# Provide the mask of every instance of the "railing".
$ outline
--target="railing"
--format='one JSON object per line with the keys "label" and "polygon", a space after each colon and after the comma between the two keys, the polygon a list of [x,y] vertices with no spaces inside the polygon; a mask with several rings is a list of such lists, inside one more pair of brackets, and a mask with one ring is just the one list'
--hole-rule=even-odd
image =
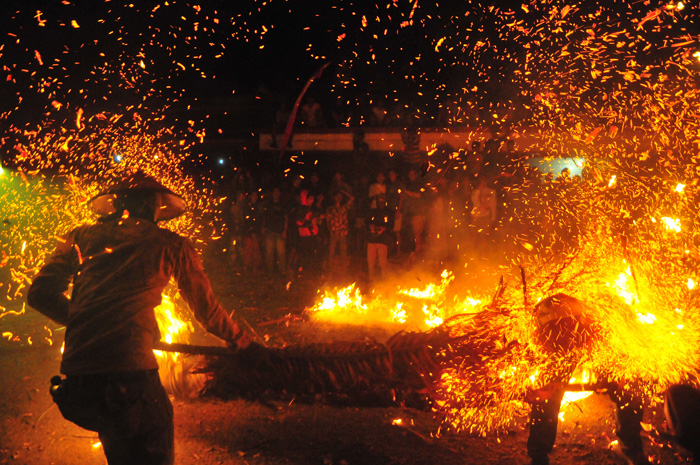
{"label": "railing", "polygon": [[[354,141],[357,137],[357,132],[361,130],[364,134],[364,141],[368,146],[370,151],[395,152],[403,150],[402,132],[401,128],[338,128],[332,129],[321,128],[312,130],[302,129],[294,133],[286,150],[301,151],[353,151]],[[431,128],[420,130],[420,148],[428,151],[440,145],[447,143],[455,149],[464,148],[469,148],[472,142],[477,140],[482,142],[491,138],[491,133],[488,129],[460,127],[453,130],[449,129]],[[260,132],[259,137],[259,151],[274,151],[279,150],[284,138],[284,134],[277,134],[274,140],[270,132]]]}

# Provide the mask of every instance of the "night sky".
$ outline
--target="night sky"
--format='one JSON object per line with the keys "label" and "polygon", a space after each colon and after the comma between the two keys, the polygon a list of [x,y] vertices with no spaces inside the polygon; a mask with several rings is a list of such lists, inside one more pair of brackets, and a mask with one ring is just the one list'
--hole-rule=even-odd
{"label": "night sky", "polygon": [[269,125],[270,115],[281,99],[291,104],[305,83],[322,64],[332,63],[308,91],[328,109],[341,106],[348,126],[365,125],[368,108],[380,99],[413,115],[422,126],[436,125],[436,116],[445,105],[481,112],[479,124],[510,124],[503,115],[514,108],[520,110],[519,118],[540,119],[551,117],[551,107],[542,104],[543,97],[552,94],[568,97],[568,104],[583,108],[618,88],[643,84],[627,72],[632,69],[637,77],[658,72],[679,48],[700,49],[695,24],[698,5],[649,1],[446,2],[442,4],[418,0],[396,0],[376,3],[333,0],[311,1],[83,1],[54,0],[48,1],[4,1],[0,7],[4,19],[0,57],[2,88],[0,114],[4,134],[18,134],[51,124],[65,126],[81,109],[86,115],[137,109],[146,117],[181,132],[205,129],[208,139],[252,136],[254,132]]}

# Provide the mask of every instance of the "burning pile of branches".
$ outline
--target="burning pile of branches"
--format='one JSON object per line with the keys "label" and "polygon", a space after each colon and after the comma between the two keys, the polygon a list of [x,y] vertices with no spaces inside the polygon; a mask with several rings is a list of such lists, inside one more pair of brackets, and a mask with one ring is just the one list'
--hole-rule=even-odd
{"label": "burning pile of branches", "polygon": [[[672,384],[691,380],[698,367],[697,343],[698,339],[697,294],[687,286],[685,293],[674,286],[671,291],[655,284],[657,274],[666,272],[659,264],[653,269],[619,259],[626,254],[624,248],[609,237],[592,243],[607,243],[606,257],[595,247],[584,247],[556,264],[540,267],[527,284],[521,276],[522,286],[508,286],[502,283],[492,302],[474,313],[443,312],[447,317],[441,325],[425,332],[398,332],[384,344],[373,342],[330,342],[268,349],[258,346],[251,350],[221,353],[208,360],[202,371],[210,375],[204,391],[221,398],[242,397],[259,399],[270,393],[310,401],[324,400],[356,405],[404,405],[432,409],[442,416],[445,428],[482,433],[506,428],[520,414],[526,412],[528,394],[585,365],[590,372],[581,377],[574,376],[567,382],[595,385],[596,380],[630,386],[652,401]],[[538,335],[534,308],[547,297],[562,294],[572,296],[586,308],[586,318],[594,323],[595,333],[586,338],[585,344],[564,353],[554,353],[546,348]],[[446,300],[439,298],[441,305],[449,305]]]}
{"label": "burning pile of branches", "polygon": [[[504,312],[496,308],[487,308],[477,313],[455,315],[436,328],[423,332],[398,332],[384,343],[339,341],[326,343],[296,344],[281,348],[268,348],[258,345],[239,351],[217,348],[201,348],[193,352],[210,355],[197,371],[209,374],[204,390],[205,394],[225,399],[240,397],[256,399],[290,397],[304,401],[322,401],[358,406],[385,406],[398,405],[440,411],[449,419],[451,409],[483,411],[493,408],[503,410],[505,400],[522,400],[530,383],[521,383],[522,389],[512,389],[512,383],[504,382],[504,377],[513,377],[519,365],[532,363],[533,355],[517,342],[504,340]],[[447,379],[454,376],[466,382],[467,392],[448,387]],[[461,399],[459,407],[451,399],[456,393]],[[188,348],[171,346],[171,350],[184,350]],[[502,376],[490,376],[495,370],[501,372]]]}
{"label": "burning pile of branches", "polygon": [[401,404],[421,408],[427,408],[429,394],[438,379],[441,355],[450,342],[450,336],[440,328],[427,332],[399,332],[384,343],[372,342],[345,342],[315,343],[303,345],[296,344],[281,348],[267,348],[257,345],[240,351],[225,353],[208,359],[205,367],[199,370],[211,374],[204,391],[220,398],[244,397],[260,399],[269,394],[291,396],[312,401],[320,397],[331,402],[356,405],[383,406]]}

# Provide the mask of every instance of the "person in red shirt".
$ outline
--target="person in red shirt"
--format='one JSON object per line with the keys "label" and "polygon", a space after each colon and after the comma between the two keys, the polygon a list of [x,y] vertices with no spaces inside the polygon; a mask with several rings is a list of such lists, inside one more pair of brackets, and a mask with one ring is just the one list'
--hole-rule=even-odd
{"label": "person in red shirt", "polygon": [[[173,277],[195,317],[208,332],[239,348],[247,347],[253,341],[231,318],[214,296],[197,252],[186,238],[158,226],[156,222],[180,216],[186,209],[184,200],[151,177],[136,172],[91,200],[92,209],[103,216],[95,223],[79,226],[62,238],[54,252],[35,277],[28,293],[28,305],[51,319],[66,326],[65,347],[61,365],[65,380],[53,382],[52,394],[64,417],[98,433],[109,464],[173,464],[174,436],[172,405],[160,381],[153,345],[161,338],[153,309],[161,303],[163,291]],[[70,299],[65,293],[73,283]]]}

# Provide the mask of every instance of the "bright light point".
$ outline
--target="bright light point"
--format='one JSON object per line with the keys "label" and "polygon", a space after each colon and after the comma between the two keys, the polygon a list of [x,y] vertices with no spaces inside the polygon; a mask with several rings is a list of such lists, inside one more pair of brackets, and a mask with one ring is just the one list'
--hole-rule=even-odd
{"label": "bright light point", "polygon": [[224,165],[225,163],[225,162],[224,158],[219,158],[218,161],[219,165]]}
{"label": "bright light point", "polygon": [[667,230],[670,230],[676,232],[681,232],[680,220],[676,218],[664,217],[660,218],[664,224],[665,225]]}
{"label": "bright light point", "polygon": [[690,278],[688,278],[687,285],[688,289],[692,290],[695,286],[695,282]]}
{"label": "bright light point", "polygon": [[637,316],[640,322],[644,324],[652,324],[656,322],[656,316],[652,314],[648,313],[644,314],[640,313],[637,313]]}
{"label": "bright light point", "polygon": [[685,188],[685,184],[678,183],[676,187],[675,186],[675,191],[679,193],[683,192],[684,188]]}
{"label": "bright light point", "polygon": [[93,444],[92,447],[94,448],[98,448],[102,445],[101,442],[97,442]]}
{"label": "bright light point", "polygon": [[613,175],[609,181],[608,183],[608,187],[614,187],[612,186],[616,185],[616,175]]}
{"label": "bright light point", "polygon": [[591,391],[575,391],[573,392],[566,392],[562,400],[562,406],[564,407],[569,404],[586,398],[594,393]]}
{"label": "bright light point", "polygon": [[630,283],[629,278],[632,278],[631,268],[629,266],[625,271],[619,275],[616,281],[613,285],[616,290],[618,295],[624,299],[627,305],[631,305],[635,304],[638,300],[636,293],[630,288]]}
{"label": "bright light point", "polygon": [[397,418],[392,421],[392,425],[400,426],[402,424],[402,420],[401,418]]}

